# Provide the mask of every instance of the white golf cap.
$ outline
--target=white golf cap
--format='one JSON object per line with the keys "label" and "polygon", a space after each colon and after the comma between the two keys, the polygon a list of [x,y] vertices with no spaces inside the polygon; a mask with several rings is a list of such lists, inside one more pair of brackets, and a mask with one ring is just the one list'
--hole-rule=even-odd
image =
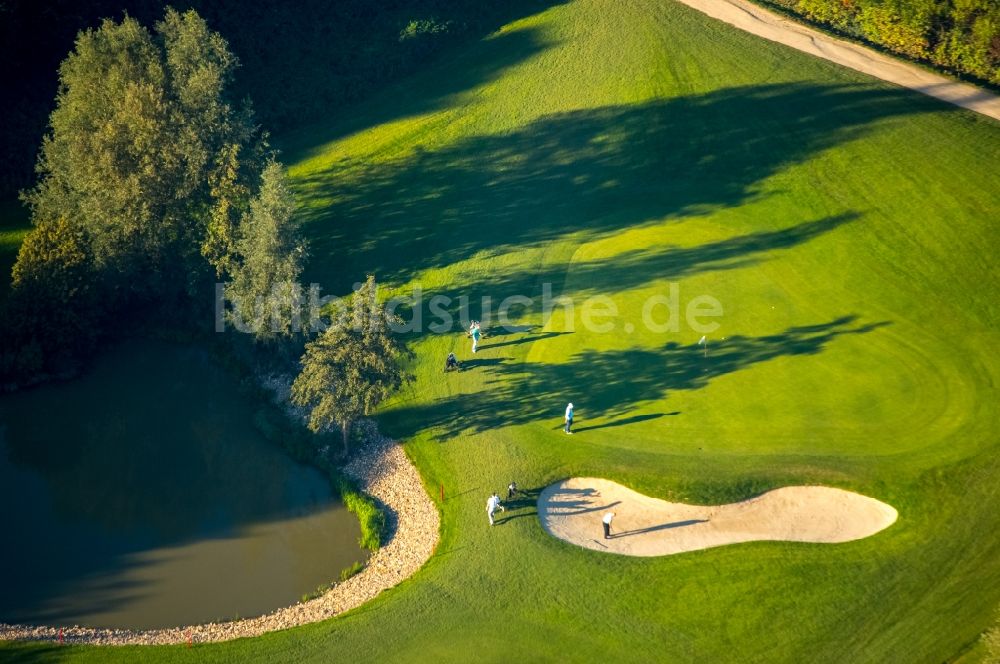
{"label": "white golf cap", "polygon": [[573,406],[574,405],[570,402],[568,405],[568,407],[572,408]]}

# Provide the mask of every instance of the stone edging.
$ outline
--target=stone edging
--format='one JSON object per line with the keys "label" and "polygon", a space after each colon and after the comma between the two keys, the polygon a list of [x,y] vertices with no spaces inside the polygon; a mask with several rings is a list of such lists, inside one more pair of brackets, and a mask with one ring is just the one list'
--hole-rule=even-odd
{"label": "stone edging", "polygon": [[[222,623],[210,623],[185,627],[153,630],[132,630],[68,627],[61,630],[63,640],[68,643],[104,645],[147,645],[216,642],[254,636],[324,620],[359,606],[411,576],[427,561],[437,546],[439,535],[439,513],[424,489],[418,472],[397,442],[375,434],[358,455],[344,469],[363,491],[376,499],[386,515],[386,543],[372,555],[363,571],[344,582],[337,584],[320,597],[258,617]],[[59,641],[61,628],[0,624],[0,640],[24,640]]]}

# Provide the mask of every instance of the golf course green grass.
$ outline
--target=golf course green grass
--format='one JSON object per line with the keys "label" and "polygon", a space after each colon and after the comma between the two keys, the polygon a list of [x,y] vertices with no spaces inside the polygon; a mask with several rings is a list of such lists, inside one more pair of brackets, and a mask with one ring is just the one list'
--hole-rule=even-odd
{"label": "golf course green grass", "polygon": [[[306,278],[339,295],[373,272],[389,294],[468,295],[479,318],[479,297],[528,296],[533,305],[513,310],[517,331],[491,330],[474,357],[457,321],[451,334],[410,333],[412,381],[379,414],[381,428],[403,441],[436,502],[444,485],[441,540],[437,552],[417,575],[363,607],[329,621],[257,638],[213,645],[103,648],[0,643],[0,659],[15,661],[394,661],[943,662],[973,651],[1000,604],[1000,332],[1000,271],[1000,124],[737,31],[668,0],[573,0],[522,19],[330,122],[279,137],[312,251]],[[581,549],[548,536],[536,520],[534,498],[544,485],[574,476],[609,478],[650,496],[698,504],[728,503],[785,485],[818,484],[854,490],[896,507],[899,521],[874,537],[835,546],[764,541],[646,560]],[[642,320],[644,302],[669,293],[675,282],[682,318],[677,332],[653,332]],[[689,302],[704,294],[717,299],[724,311],[704,350],[682,313]],[[589,332],[581,317],[584,299],[607,295],[619,309],[609,332]],[[484,501],[512,480],[529,491],[489,528]],[[544,286],[576,304],[542,315]],[[576,404],[576,435],[559,430],[567,401]],[[441,373],[450,350],[466,364],[460,373]]]}

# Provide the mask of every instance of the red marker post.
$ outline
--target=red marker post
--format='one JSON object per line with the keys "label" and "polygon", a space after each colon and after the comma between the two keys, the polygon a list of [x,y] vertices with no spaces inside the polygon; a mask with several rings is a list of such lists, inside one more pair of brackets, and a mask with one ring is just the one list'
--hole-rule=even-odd
{"label": "red marker post", "polygon": [[187,633],[187,648],[191,648],[193,644],[193,639],[191,630],[189,629]]}
{"label": "red marker post", "polygon": [[61,626],[59,630],[58,640],[60,645],[64,645],[64,630]]}

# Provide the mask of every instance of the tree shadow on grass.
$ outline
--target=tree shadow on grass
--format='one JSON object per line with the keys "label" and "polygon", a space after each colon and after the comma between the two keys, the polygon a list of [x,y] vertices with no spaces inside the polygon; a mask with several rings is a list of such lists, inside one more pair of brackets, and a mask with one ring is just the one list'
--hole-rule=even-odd
{"label": "tree shadow on grass", "polygon": [[674,391],[702,389],[714,379],[781,357],[813,355],[822,351],[830,343],[841,336],[866,334],[890,323],[886,322],[857,324],[857,317],[852,315],[813,325],[792,327],[781,333],[757,337],[733,336],[714,347],[706,359],[700,345],[669,342],[658,348],[639,348],[611,351],[584,350],[562,364],[522,363],[498,365],[483,391],[455,395],[427,404],[399,408],[386,414],[384,423],[396,438],[408,438],[419,430],[432,429],[446,440],[462,432],[476,433],[505,426],[559,419],[564,403],[574,401],[580,416],[596,418],[621,413],[638,403],[662,399]]}
{"label": "tree shadow on grass", "polygon": [[[574,261],[572,265],[572,295],[578,298],[596,294],[608,294],[637,287],[653,279],[674,281],[703,272],[739,268],[752,265],[775,251],[791,249],[853,221],[860,216],[852,212],[822,218],[775,231],[753,232],[694,247],[663,246],[633,250],[612,257],[586,261]],[[462,329],[467,323],[467,302],[484,308],[484,300],[490,306],[471,317],[479,319],[488,330],[488,338],[508,336],[513,331],[533,328],[522,325],[504,326],[511,320],[552,307],[565,292],[561,292],[566,275],[566,265],[556,264],[531,272],[517,270],[493,274],[452,287],[437,290],[432,308],[431,299],[421,295],[419,321],[429,323],[425,328],[412,324],[416,336],[431,331],[437,333]],[[567,331],[549,331],[493,343],[482,343],[480,350],[533,342],[571,333]],[[396,310],[406,322],[416,320],[413,298],[403,298]],[[499,317],[506,299],[513,296],[526,298],[507,309],[503,317]],[[448,323],[442,325],[440,311],[448,315]]]}
{"label": "tree shadow on grass", "polygon": [[[858,212],[848,212],[805,222],[784,229],[753,232],[693,247],[655,246],[632,250],[608,258],[574,261],[571,268],[574,295],[581,296],[622,291],[640,286],[652,280],[675,281],[704,272],[742,268],[754,265],[774,251],[791,249],[832,231],[859,218]],[[477,281],[468,282],[452,295],[464,294],[474,301],[483,296],[490,296],[495,302],[511,295],[539,296],[539,289],[530,286],[522,272],[512,272],[504,274],[494,274]],[[555,265],[533,272],[530,278],[536,284],[549,284],[554,289],[561,286],[567,272],[566,265]],[[547,332],[551,337],[561,333]]]}
{"label": "tree shadow on grass", "polygon": [[[8,644],[3,650],[3,661],[7,664],[50,664],[68,659],[66,646],[50,644],[28,643],[21,642]],[[74,640],[70,637],[65,639],[67,644],[72,645]]]}
{"label": "tree shadow on grass", "polygon": [[[358,274],[374,271],[383,281],[405,283],[423,270],[448,266],[483,252],[502,252],[541,246],[570,232],[589,240],[629,227],[740,205],[760,196],[759,182],[830,147],[862,137],[879,120],[942,108],[921,103],[910,92],[869,85],[786,84],[723,89],[701,95],[554,114],[504,134],[473,136],[434,151],[424,151],[385,163],[367,164],[342,162],[298,179],[294,187],[305,206],[301,213],[314,255],[339,255],[346,245],[353,250],[339,260],[310,265],[309,276],[335,292],[346,292]],[[760,253],[760,245],[790,246],[804,239],[797,234],[822,232],[846,220],[835,216],[795,230],[763,229],[733,241],[688,250],[645,248],[614,259],[633,280],[660,271],[683,274],[707,264],[738,265],[745,256]],[[537,275],[518,275],[515,290],[523,291],[524,283],[538,283]],[[484,287],[499,287],[492,276],[483,280]]]}
{"label": "tree shadow on grass", "polygon": [[[494,34],[481,40],[472,48],[466,48],[450,59],[446,75],[440,75],[440,70],[415,75],[353,107],[350,114],[340,113],[336,122],[320,121],[282,135],[280,146],[290,163],[322,154],[327,143],[381,124],[438,110],[460,103],[463,95],[500,78],[506,70],[532,58],[556,44],[535,28],[522,27]],[[508,10],[500,12],[491,27],[498,27],[523,16],[527,16],[565,2],[565,0],[520,0],[509,4]],[[332,80],[323,63],[309,62],[312,66],[303,71],[282,72],[292,76],[301,87]],[[314,107],[312,119],[322,118],[329,113],[317,113]],[[488,35],[488,29],[480,32]]]}

